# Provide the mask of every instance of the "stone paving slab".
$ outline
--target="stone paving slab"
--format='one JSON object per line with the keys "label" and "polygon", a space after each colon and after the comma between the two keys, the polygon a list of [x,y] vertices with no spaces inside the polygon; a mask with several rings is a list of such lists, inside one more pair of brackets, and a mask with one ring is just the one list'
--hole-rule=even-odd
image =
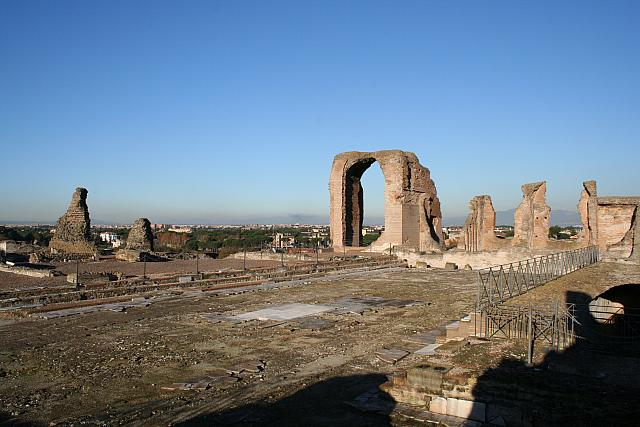
{"label": "stone paving slab", "polygon": [[389,349],[383,348],[376,351],[376,356],[382,361],[390,364],[394,364],[401,360],[410,354],[410,352],[402,349],[393,348]]}
{"label": "stone paving slab", "polygon": [[415,350],[415,354],[426,355],[431,355],[435,354],[435,350],[440,346],[440,344],[432,343],[416,351]]}
{"label": "stone paving slab", "polygon": [[393,410],[396,404],[392,401],[381,397],[379,389],[375,388],[360,395],[351,401],[344,402],[345,404],[363,412],[371,412],[386,415],[390,414]]}
{"label": "stone paving slab", "polygon": [[285,304],[264,309],[246,313],[235,316],[236,319],[245,320],[290,320],[302,317],[314,315],[332,310],[334,310],[334,307],[322,305],[293,303],[289,304]]}
{"label": "stone paving slab", "polygon": [[381,297],[365,296],[345,296],[335,301],[332,305],[337,309],[339,314],[348,313],[361,314],[365,311],[377,308],[390,307],[398,308],[424,304],[422,301],[410,300],[404,300],[386,299]]}
{"label": "stone paving slab", "polygon": [[321,330],[325,330],[334,327],[334,322],[327,320],[315,317],[305,317],[290,323],[291,326],[297,327],[302,329]]}
{"label": "stone paving slab", "polygon": [[97,305],[64,309],[46,312],[32,314],[33,317],[48,319],[71,316],[75,315],[100,311],[105,311],[124,312],[130,308],[150,305],[153,299],[148,299],[141,297],[137,298],[134,298],[130,301]]}
{"label": "stone paving slab", "polygon": [[423,332],[419,333],[403,338],[403,341],[411,343],[421,344],[425,345],[432,344],[436,342],[436,337],[440,335],[442,332],[438,330],[432,330],[434,331]]}
{"label": "stone paving slab", "polygon": [[243,320],[235,318],[235,316],[230,316],[223,313],[206,313],[202,314],[202,318],[208,321],[213,323],[228,322],[236,324],[242,323]]}

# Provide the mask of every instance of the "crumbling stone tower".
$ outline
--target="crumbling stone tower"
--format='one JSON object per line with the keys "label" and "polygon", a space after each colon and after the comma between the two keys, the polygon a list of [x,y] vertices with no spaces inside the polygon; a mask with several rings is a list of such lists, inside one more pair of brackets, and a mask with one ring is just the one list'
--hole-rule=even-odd
{"label": "crumbling stone tower", "polygon": [[50,242],[49,247],[52,253],[58,253],[82,255],[94,255],[96,252],[96,248],[91,238],[89,210],[86,201],[88,192],[87,189],[78,187],[73,194],[71,201],[66,213],[57,221],[55,234]]}
{"label": "crumbling stone tower", "polygon": [[153,235],[149,219],[145,218],[140,218],[135,221],[130,230],[126,243],[126,249],[146,251],[153,251]]}

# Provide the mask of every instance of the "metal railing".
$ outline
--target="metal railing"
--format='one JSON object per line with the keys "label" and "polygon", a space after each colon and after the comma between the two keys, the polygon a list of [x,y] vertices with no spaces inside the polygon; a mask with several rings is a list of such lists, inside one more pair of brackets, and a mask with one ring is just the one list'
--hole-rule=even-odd
{"label": "metal railing", "polygon": [[532,363],[534,342],[541,341],[556,349],[564,349],[574,344],[578,338],[576,332],[580,324],[576,316],[574,304],[555,304],[555,306],[525,306],[521,305],[507,306],[502,303],[550,281],[600,261],[600,255],[597,246],[590,246],[584,248],[556,253],[484,269],[477,272],[477,295],[475,319],[476,336],[514,338],[526,338],[528,342],[528,362]]}
{"label": "metal railing", "polygon": [[536,341],[541,341],[558,350],[569,347],[575,342],[577,321],[575,314],[575,306],[571,304],[562,305],[558,304],[554,306],[515,306],[499,305],[487,307],[484,311],[477,313],[478,328],[475,335],[490,338],[499,338],[516,339],[525,338],[532,343]]}
{"label": "metal railing", "polygon": [[496,305],[557,278],[599,261],[600,257],[597,246],[590,246],[584,248],[556,253],[516,262],[483,269],[477,272],[477,310],[482,311],[487,307]]}

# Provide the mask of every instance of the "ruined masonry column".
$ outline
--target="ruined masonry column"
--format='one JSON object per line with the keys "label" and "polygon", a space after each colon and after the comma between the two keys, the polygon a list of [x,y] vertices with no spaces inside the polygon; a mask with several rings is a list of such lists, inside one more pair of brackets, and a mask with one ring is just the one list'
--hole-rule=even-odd
{"label": "ruined masonry column", "polygon": [[523,192],[523,200],[516,210],[514,217],[515,226],[513,242],[513,246],[525,248],[530,250],[545,249],[548,245],[548,235],[551,209],[546,203],[546,182],[538,182],[534,183],[525,184],[521,187]]}

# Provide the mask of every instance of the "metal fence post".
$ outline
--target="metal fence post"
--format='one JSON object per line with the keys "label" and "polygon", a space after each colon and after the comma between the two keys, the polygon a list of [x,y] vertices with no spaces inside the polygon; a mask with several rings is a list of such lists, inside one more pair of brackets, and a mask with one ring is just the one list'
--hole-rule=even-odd
{"label": "metal fence post", "polygon": [[527,337],[528,341],[528,349],[527,362],[530,367],[533,361],[533,350],[534,344],[533,329],[532,314],[532,310],[529,306],[528,317]]}

